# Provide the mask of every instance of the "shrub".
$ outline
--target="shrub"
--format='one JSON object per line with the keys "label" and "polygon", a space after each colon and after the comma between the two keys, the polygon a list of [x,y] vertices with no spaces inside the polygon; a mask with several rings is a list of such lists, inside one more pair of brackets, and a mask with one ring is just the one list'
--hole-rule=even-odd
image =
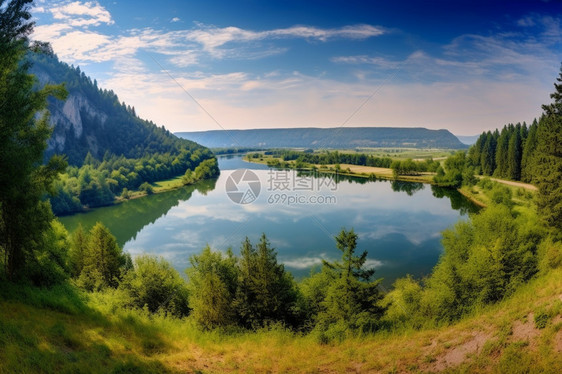
{"label": "shrub", "polygon": [[151,312],[163,311],[176,316],[185,316],[189,313],[187,288],[185,282],[174,268],[164,259],[146,255],[136,257],[134,264],[134,268],[124,275],[119,287],[122,290],[129,296],[131,305],[138,308],[146,308]]}
{"label": "shrub", "polygon": [[154,191],[152,185],[146,181],[139,186],[139,190],[142,191],[146,192],[148,195],[153,194]]}

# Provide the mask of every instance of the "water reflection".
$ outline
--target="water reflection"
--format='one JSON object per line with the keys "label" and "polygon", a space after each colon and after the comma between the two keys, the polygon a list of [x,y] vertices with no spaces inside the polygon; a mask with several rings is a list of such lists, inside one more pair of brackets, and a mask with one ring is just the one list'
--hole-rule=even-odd
{"label": "water reflection", "polygon": [[[313,266],[321,264],[322,259],[333,260],[340,256],[333,239],[343,227],[352,228],[359,234],[358,249],[369,251],[369,264],[377,269],[376,276],[385,278],[384,285],[389,285],[396,278],[408,273],[418,277],[428,274],[442,251],[441,232],[454,223],[464,214],[475,210],[474,206],[456,191],[431,187],[417,183],[378,181],[338,175],[336,189],[304,191],[297,192],[306,197],[319,194],[336,196],[338,202],[330,204],[273,204],[267,200],[270,195],[281,191],[269,191],[268,180],[271,171],[264,165],[249,164],[238,157],[223,157],[218,160],[222,171],[218,180],[208,181],[166,193],[158,194],[62,219],[70,232],[81,222],[86,228],[100,221],[109,227],[125,250],[133,254],[146,253],[163,255],[181,272],[189,263],[189,256],[200,251],[207,244],[217,250],[225,251],[231,246],[236,254],[245,235],[255,242],[262,233],[266,233],[272,244],[277,249],[279,258],[297,278],[308,274]],[[233,169],[252,167],[262,183],[262,192],[252,204],[242,205],[233,203],[226,195],[225,182]],[[334,175],[317,175],[313,178],[334,178]],[[299,171],[298,176],[311,175]],[[282,191],[287,194],[296,191]]]}

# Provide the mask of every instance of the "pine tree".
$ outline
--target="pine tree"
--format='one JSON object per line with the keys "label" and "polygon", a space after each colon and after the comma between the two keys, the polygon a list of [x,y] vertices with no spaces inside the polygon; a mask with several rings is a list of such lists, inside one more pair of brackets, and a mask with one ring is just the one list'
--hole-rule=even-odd
{"label": "pine tree", "polygon": [[359,257],[355,253],[358,238],[353,229],[349,231],[343,229],[335,239],[337,248],[342,252],[342,262],[330,262],[324,261],[324,266],[334,273],[335,279],[327,291],[327,296],[323,303],[324,310],[319,317],[320,329],[331,330],[336,329],[338,333],[347,333],[348,331],[361,330],[365,331],[374,329],[384,310],[379,304],[382,295],[378,289],[381,280],[372,281],[375,270],[371,268],[364,268],[368,254],[365,250]]}
{"label": "pine tree", "polygon": [[469,149],[467,159],[470,166],[474,167],[477,174],[482,174],[481,167],[481,156],[483,147],[486,140],[486,133],[482,133],[479,137],[474,145]]}
{"label": "pine tree", "polygon": [[521,164],[522,154],[521,143],[520,128],[516,128],[510,139],[509,144],[507,155],[508,155],[508,163],[506,172],[506,176],[510,179],[517,181],[521,179]]}
{"label": "pine tree", "polygon": [[78,277],[82,271],[84,264],[84,258],[86,253],[88,249],[88,236],[83,227],[80,223],[78,227],[73,233],[70,241],[69,256],[71,275],[74,277]]}
{"label": "pine tree", "polygon": [[532,124],[529,128],[527,139],[525,141],[522,154],[521,169],[521,180],[524,182],[529,183],[533,182],[534,169],[533,166],[533,160],[538,140],[537,138],[538,124],[536,118]]}
{"label": "pine tree", "polygon": [[485,175],[490,176],[493,174],[496,167],[495,163],[496,145],[496,140],[494,136],[491,132],[487,132],[486,137],[486,141],[485,141],[481,155],[481,159],[480,163],[482,168],[482,174]]}
{"label": "pine tree", "polygon": [[537,132],[537,146],[533,161],[534,171],[534,180],[538,189],[538,195],[537,204],[541,215],[551,227],[558,229],[558,232],[562,232],[562,126],[562,112],[559,114],[553,110],[550,115],[545,116],[540,120]]}
{"label": "pine tree", "polygon": [[555,90],[550,96],[551,99],[553,99],[553,103],[547,105],[543,105],[542,108],[547,116],[556,115],[562,115],[562,64],[561,64],[559,76],[555,79],[558,83],[554,83]]}
{"label": "pine tree", "polygon": [[[2,101],[0,105],[0,250],[3,254],[4,271],[8,279],[13,280],[25,277],[25,266],[36,261],[43,251],[41,245],[45,233],[52,229],[51,222],[53,217],[49,204],[41,200],[46,192],[52,192],[52,181],[66,168],[66,162],[60,157],[53,157],[46,165],[42,165],[44,149],[52,131],[48,123],[48,114],[45,110],[48,96],[65,97],[64,87],[48,85],[39,90],[34,89],[35,78],[28,73],[29,64],[21,62],[28,49],[28,36],[33,27],[29,10],[30,0],[15,0],[7,2],[0,0],[0,97]],[[36,113],[42,113],[41,117],[37,120]]]}
{"label": "pine tree", "polygon": [[121,274],[120,267],[125,264],[126,259],[117,243],[115,238],[103,224],[99,222],[91,229],[89,236],[89,241],[83,262],[83,268],[78,281],[81,286],[88,290],[99,290],[108,287],[117,287]]}
{"label": "pine tree", "polygon": [[493,175],[500,178],[506,176],[506,173],[508,161],[508,155],[509,139],[510,133],[506,125],[502,130],[499,138],[497,144],[495,156],[495,160],[496,168],[494,171]]}
{"label": "pine tree", "polygon": [[539,121],[537,132],[537,145],[533,161],[533,165],[535,169],[534,179],[538,188],[538,195],[537,204],[541,215],[549,225],[557,230],[559,236],[562,230],[562,121],[562,68],[555,84],[555,91],[551,96],[553,103],[542,106],[546,113]]}
{"label": "pine tree", "polygon": [[235,303],[243,326],[250,328],[257,328],[265,326],[270,323],[280,322],[290,325],[297,325],[294,310],[297,298],[297,291],[291,275],[285,270],[283,265],[277,263],[277,253],[270,245],[264,233],[255,249],[248,239],[244,241],[241,252],[240,269],[237,295]]}

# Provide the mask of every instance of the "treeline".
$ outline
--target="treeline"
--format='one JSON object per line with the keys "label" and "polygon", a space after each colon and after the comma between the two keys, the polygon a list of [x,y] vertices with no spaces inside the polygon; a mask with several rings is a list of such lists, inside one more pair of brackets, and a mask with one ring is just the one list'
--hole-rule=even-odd
{"label": "treeline", "polygon": [[417,175],[423,172],[436,172],[440,168],[440,164],[438,161],[434,161],[431,157],[423,161],[415,161],[411,159],[401,160],[394,160],[390,166],[393,171],[393,174],[395,178],[401,175]]}
{"label": "treeline", "polygon": [[153,313],[164,313],[180,317],[190,316],[203,329],[234,328],[253,330],[274,325],[281,325],[296,331],[310,331],[316,329],[325,339],[342,338],[348,333],[374,331],[380,327],[380,321],[385,309],[381,303],[383,295],[378,286],[381,280],[373,280],[374,270],[366,268],[367,252],[356,255],[357,235],[352,231],[343,230],[335,238],[337,247],[342,253],[341,261],[325,262],[321,271],[299,283],[295,281],[290,273],[277,260],[277,253],[264,234],[254,246],[247,237],[243,242],[238,257],[230,250],[224,253],[211,250],[208,246],[200,253],[190,258],[191,267],[186,270],[187,280],[181,277],[165,259],[145,255],[137,257],[132,262],[130,256],[122,251],[116,243],[115,239],[101,223],[97,223],[88,233],[80,226],[68,240],[65,232],[61,231],[59,241],[66,244],[70,250],[60,266],[77,286],[89,291],[116,292],[115,306],[145,309]]}
{"label": "treeline", "polygon": [[[363,153],[341,153],[337,151],[327,151],[319,153],[315,153],[311,148],[303,151],[285,150],[276,150],[265,153],[280,158],[284,161],[294,161],[297,168],[304,167],[310,164],[328,165],[331,164],[346,164],[385,168],[392,168],[395,178],[399,175],[416,175],[423,172],[436,172],[441,163],[430,158],[422,161],[415,161],[411,159],[401,160],[394,160],[388,157],[378,157]],[[267,165],[274,166],[284,166],[287,165],[277,161],[269,161]],[[254,153],[248,157],[255,158],[259,158],[261,153]]]}
{"label": "treeline", "polygon": [[81,167],[71,166],[60,177],[54,184],[55,195],[50,198],[53,211],[57,216],[77,212],[87,208],[97,207],[112,204],[117,196],[128,198],[130,191],[141,190],[151,194],[152,190],[150,183],[184,174],[189,175],[189,180],[183,184],[191,184],[198,180],[214,177],[219,173],[216,160],[210,150],[203,147],[192,152],[185,150],[174,156],[169,153],[146,156],[140,159],[131,159],[120,156],[111,155],[107,152],[101,161],[96,160],[91,154],[87,155]]}
{"label": "treeline", "polygon": [[493,132],[484,132],[469,150],[467,157],[476,174],[514,180],[522,180],[531,183],[533,171],[532,159],[537,143],[537,131],[540,123],[535,120],[532,125],[528,128],[526,123],[511,124],[504,126],[500,133],[497,129]]}
{"label": "treeline", "polygon": [[312,150],[299,151],[289,150],[277,150],[270,153],[275,157],[279,157],[286,161],[291,161],[295,160],[297,163],[318,164],[322,165],[335,164],[348,164],[368,166],[389,168],[393,161],[391,158],[381,158],[362,153],[341,153],[337,151],[329,151],[318,153],[313,153]]}
{"label": "treeline", "polygon": [[460,152],[446,160],[444,170],[438,171],[435,179],[436,183],[457,187],[462,184],[473,185],[476,181],[474,175],[478,174],[533,183],[538,189],[537,204],[541,219],[545,221],[549,226],[558,229],[555,234],[560,236],[562,231],[562,186],[560,182],[562,178],[562,67],[554,85],[555,90],[550,96],[554,102],[542,106],[544,114],[528,128],[525,123],[505,126],[501,131],[485,132],[469,150],[467,155]]}

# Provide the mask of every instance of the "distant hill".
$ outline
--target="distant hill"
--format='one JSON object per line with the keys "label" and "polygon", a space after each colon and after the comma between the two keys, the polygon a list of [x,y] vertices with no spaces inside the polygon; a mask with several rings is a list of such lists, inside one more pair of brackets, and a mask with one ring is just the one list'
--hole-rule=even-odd
{"label": "distant hill", "polygon": [[457,135],[456,136],[462,143],[470,146],[471,145],[475,144],[480,135],[467,136]]}
{"label": "distant hill", "polygon": [[267,129],[237,130],[220,130],[196,132],[180,132],[176,133],[179,137],[188,138],[210,148],[250,147],[269,148],[350,148],[367,147],[371,148],[390,147],[433,148],[442,148],[457,149],[468,148],[460,140],[447,130],[432,130],[424,128],[359,127],[345,127],[341,128],[289,128]]}
{"label": "distant hill", "polygon": [[134,109],[120,102],[116,94],[112,91],[98,88],[96,81],[89,78],[77,67],[72,67],[58,60],[57,56],[46,53],[29,53],[27,59],[33,64],[30,72],[36,76],[41,86],[49,83],[58,84],[64,82],[69,94],[66,101],[50,99],[48,108],[51,114],[51,123],[54,129],[44,157],[48,158],[55,153],[67,155],[70,165],[81,165],[89,151],[96,159],[101,160],[106,153],[136,159],[149,155],[168,153],[178,155],[182,150],[207,152],[205,148],[193,142],[178,138],[167,130],[137,116]]}

